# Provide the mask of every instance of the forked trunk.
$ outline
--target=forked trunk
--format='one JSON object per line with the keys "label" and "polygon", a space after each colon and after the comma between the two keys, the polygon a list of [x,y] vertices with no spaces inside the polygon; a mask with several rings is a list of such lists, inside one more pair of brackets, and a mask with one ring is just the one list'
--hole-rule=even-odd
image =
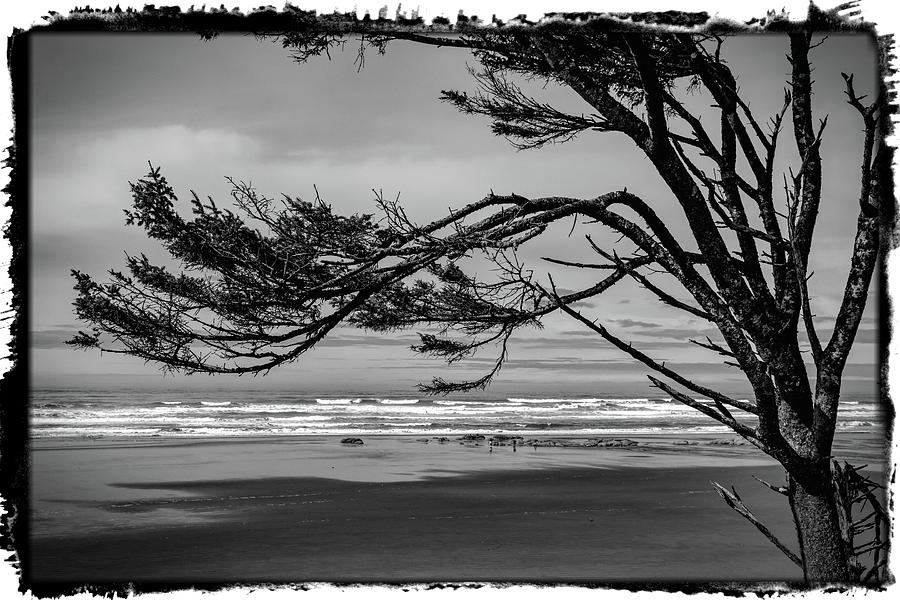
{"label": "forked trunk", "polygon": [[789,474],[788,496],[798,535],[805,579],[808,584],[815,587],[831,583],[846,583],[850,580],[847,552],[841,533],[840,523],[831,482],[830,467],[827,461],[823,466],[816,466],[801,474]]}

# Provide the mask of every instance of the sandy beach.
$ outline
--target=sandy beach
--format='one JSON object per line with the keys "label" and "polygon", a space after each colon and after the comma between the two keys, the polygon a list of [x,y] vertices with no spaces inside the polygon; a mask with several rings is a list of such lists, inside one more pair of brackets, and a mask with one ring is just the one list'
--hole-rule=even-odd
{"label": "sandy beach", "polygon": [[[29,581],[37,585],[123,583],[167,584],[326,581],[566,581],[591,582],[792,581],[801,576],[799,570],[713,492],[710,480],[737,487],[747,505],[787,543],[795,544],[787,502],[751,477],[782,483],[781,467],[751,447],[728,444],[732,437],[703,436],[628,436],[636,445],[579,447],[584,440],[567,440],[570,447],[490,446],[485,442],[389,436],[365,438],[363,446],[344,445],[336,437],[210,440],[40,440],[34,447]],[[879,437],[856,434],[835,444],[847,460],[881,469]]]}

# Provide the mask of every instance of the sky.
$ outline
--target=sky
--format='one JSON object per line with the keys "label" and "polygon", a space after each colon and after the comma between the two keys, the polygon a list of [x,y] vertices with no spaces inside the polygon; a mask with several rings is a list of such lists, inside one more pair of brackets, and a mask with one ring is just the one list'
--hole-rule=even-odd
{"label": "sky", "polygon": [[[129,357],[71,350],[61,343],[81,326],[72,315],[72,267],[102,278],[106,269],[122,267],[125,251],[163,260],[166,255],[135,228],[125,226],[122,212],[130,203],[129,184],[157,165],[183,199],[191,189],[225,203],[229,188],[225,176],[250,182],[269,197],[284,192],[310,200],[315,185],[323,198],[341,213],[373,212],[373,188],[400,199],[412,218],[424,222],[484,196],[487,192],[590,197],[625,187],[648,200],[677,233],[685,231],[673,199],[647,161],[619,134],[587,133],[568,143],[519,153],[504,139],[491,135],[488,120],[464,115],[438,100],[441,89],[474,90],[467,68],[477,62],[465,51],[393,43],[384,57],[370,52],[363,70],[357,72],[354,47],[298,66],[279,45],[242,36],[224,36],[207,44],[190,35],[116,35],[46,34],[33,37],[31,97],[32,183],[32,361],[35,386],[138,386],[327,389],[335,387],[408,389],[436,375],[452,379],[483,374],[495,357],[489,351],[456,369],[417,356],[407,348],[418,339],[413,331],[384,337],[344,327],[297,362],[258,378],[163,376],[156,367]],[[875,78],[873,49],[865,37],[835,35],[814,51],[816,116],[830,115],[823,148],[825,197],[814,244],[812,295],[825,338],[842,292],[855,221],[861,135],[856,113],[844,103],[841,71],[856,73],[857,90],[870,94]],[[552,316],[541,330],[523,330],[510,348],[510,360],[497,379],[498,388],[611,388],[647,395],[646,370],[565,316]],[[702,322],[668,309],[634,285],[625,284],[580,308],[653,356],[697,378],[729,388],[740,385],[741,374],[685,340],[713,334]],[[725,52],[757,116],[778,110],[789,69],[784,58],[787,40],[778,36],[740,36],[729,41]],[[585,273],[561,274],[539,257],[589,257],[583,233],[612,244],[614,237],[580,225],[569,238],[567,222],[527,247],[522,254],[536,273],[552,272],[560,285],[573,289],[591,284]],[[876,333],[871,305],[847,369],[846,384],[856,390],[874,389]],[[536,92],[559,106],[578,112],[591,110],[570,91],[550,88]],[[696,97],[689,100],[711,119],[707,99]]]}

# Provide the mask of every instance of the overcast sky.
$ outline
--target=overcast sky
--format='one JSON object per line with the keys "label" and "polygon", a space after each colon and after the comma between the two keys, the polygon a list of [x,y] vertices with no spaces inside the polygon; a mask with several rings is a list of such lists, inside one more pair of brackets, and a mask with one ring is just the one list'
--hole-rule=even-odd
{"label": "overcast sky", "polygon": [[[32,126],[32,336],[35,385],[105,385],[232,386],[325,389],[337,382],[362,393],[370,386],[406,389],[434,375],[459,376],[438,362],[418,358],[407,347],[418,339],[413,333],[376,337],[354,329],[340,330],[298,362],[261,378],[166,377],[137,359],[71,350],[61,345],[79,326],[72,313],[72,267],[102,278],[106,269],[122,267],[125,250],[161,259],[165,255],[137,229],[124,226],[122,210],[130,204],[128,184],[146,174],[148,161],[159,167],[183,199],[191,189],[224,203],[229,189],[225,176],[252,182],[263,193],[313,197],[313,185],[339,213],[372,212],[372,187],[400,197],[412,217],[423,221],[480,198],[488,192],[589,197],[625,187],[647,199],[678,233],[684,230],[671,197],[643,157],[618,134],[586,134],[570,143],[517,153],[504,139],[492,136],[486,119],[468,117],[438,101],[441,89],[474,89],[465,66],[477,64],[467,52],[394,43],[383,57],[371,52],[361,73],[354,66],[355,48],[297,66],[279,45],[228,35],[207,44],[190,35],[86,35],[46,34],[33,37]],[[825,196],[814,248],[812,292],[825,336],[840,298],[854,231],[861,138],[857,115],[843,103],[841,71],[856,73],[858,91],[870,94],[875,78],[874,52],[866,37],[837,35],[814,51],[817,116],[830,115],[823,151]],[[567,383],[587,390],[612,385],[646,394],[645,370],[570,320],[553,316],[542,331],[523,331],[498,381],[507,386]],[[623,285],[582,309],[649,353],[696,376],[731,387],[741,375],[685,340],[713,333],[703,323],[668,310],[633,285]],[[736,37],[728,42],[727,56],[756,115],[770,115],[779,108],[788,71],[785,38],[769,35]],[[567,223],[522,252],[537,273],[551,271],[538,257],[585,253],[582,226],[569,240]],[[870,317],[864,324],[848,370],[848,385],[866,386],[874,375],[875,331]],[[568,90],[540,90],[546,99],[577,112],[591,110]],[[583,272],[561,278],[566,288],[591,284]],[[477,374],[494,356],[485,353],[461,374]],[[710,102],[699,96],[690,102],[702,108]]]}

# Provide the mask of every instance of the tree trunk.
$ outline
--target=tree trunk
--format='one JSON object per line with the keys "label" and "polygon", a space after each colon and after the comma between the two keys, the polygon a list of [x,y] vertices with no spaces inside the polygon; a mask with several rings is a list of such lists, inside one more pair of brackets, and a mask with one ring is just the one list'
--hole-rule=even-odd
{"label": "tree trunk", "polygon": [[822,466],[812,466],[800,473],[789,473],[788,496],[798,536],[805,580],[808,585],[816,587],[832,583],[848,583],[850,576],[848,566],[847,550],[843,541],[831,479],[830,466],[827,461],[822,461]]}

